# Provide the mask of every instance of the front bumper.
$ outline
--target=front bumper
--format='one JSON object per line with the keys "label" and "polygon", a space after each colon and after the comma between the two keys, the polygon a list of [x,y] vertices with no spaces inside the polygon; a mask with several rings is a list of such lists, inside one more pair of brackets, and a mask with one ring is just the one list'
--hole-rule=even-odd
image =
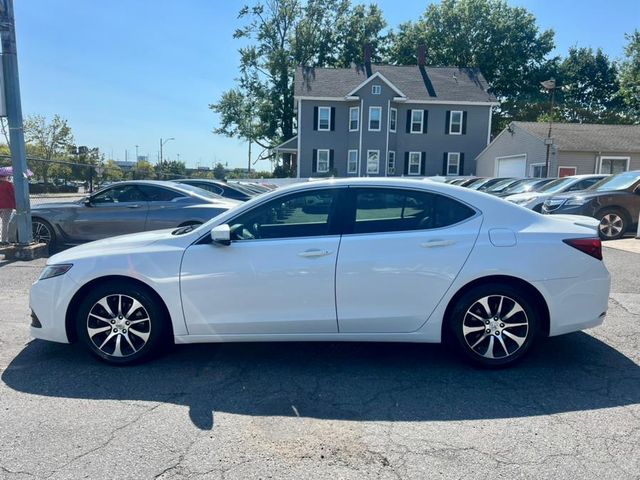
{"label": "front bumper", "polygon": [[37,327],[32,324],[30,331],[32,337],[40,339],[63,343],[69,343],[66,328],[66,314],[68,306],[79,285],[71,279],[69,275],[66,274],[44,280],[39,280],[32,284],[30,295],[30,307],[41,326]]}

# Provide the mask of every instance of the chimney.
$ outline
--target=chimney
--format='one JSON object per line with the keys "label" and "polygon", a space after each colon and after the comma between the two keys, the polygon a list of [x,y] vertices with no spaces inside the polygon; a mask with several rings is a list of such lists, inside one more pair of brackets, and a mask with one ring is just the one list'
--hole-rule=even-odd
{"label": "chimney", "polygon": [[369,42],[364,45],[363,51],[364,63],[365,74],[366,72],[367,77],[370,77],[372,74],[371,66],[372,46]]}
{"label": "chimney", "polygon": [[419,44],[417,50],[417,62],[418,66],[423,67],[427,66],[426,65],[426,45],[424,44]]}

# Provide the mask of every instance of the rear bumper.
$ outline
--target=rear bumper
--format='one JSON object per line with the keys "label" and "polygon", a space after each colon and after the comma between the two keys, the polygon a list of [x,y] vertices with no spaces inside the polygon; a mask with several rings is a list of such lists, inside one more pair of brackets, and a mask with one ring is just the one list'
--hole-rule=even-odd
{"label": "rear bumper", "polygon": [[550,337],[595,327],[603,323],[608,306],[610,287],[610,275],[603,263],[598,261],[598,265],[594,265],[587,274],[577,278],[547,280],[533,283],[536,288],[540,291],[547,300],[550,316]]}

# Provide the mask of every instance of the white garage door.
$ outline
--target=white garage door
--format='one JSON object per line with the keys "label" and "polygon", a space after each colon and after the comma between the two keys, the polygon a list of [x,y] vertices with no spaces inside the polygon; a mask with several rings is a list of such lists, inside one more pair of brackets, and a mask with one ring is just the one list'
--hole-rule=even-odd
{"label": "white garage door", "polygon": [[526,177],[526,155],[520,155],[503,158],[497,158],[497,169],[496,176],[501,177]]}

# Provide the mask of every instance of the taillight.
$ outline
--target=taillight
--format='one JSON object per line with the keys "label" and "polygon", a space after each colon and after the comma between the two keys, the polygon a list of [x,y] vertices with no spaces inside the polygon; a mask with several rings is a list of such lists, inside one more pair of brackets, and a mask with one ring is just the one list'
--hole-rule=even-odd
{"label": "taillight", "polygon": [[603,260],[602,253],[602,244],[600,238],[579,238],[575,239],[567,239],[563,240],[563,242],[593,257],[599,260]]}

